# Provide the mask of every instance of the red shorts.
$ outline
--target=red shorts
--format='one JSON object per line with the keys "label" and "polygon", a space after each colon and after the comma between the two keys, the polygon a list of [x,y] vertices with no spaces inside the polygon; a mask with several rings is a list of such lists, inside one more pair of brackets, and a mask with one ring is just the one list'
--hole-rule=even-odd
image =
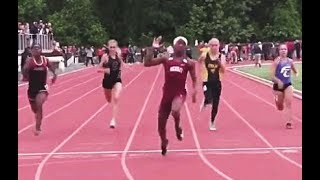
{"label": "red shorts", "polygon": [[163,113],[168,114],[171,112],[172,104],[172,103],[175,98],[182,98],[183,102],[185,101],[187,93],[186,90],[181,91],[175,92],[169,91],[165,92],[164,90],[163,95],[160,105],[159,112],[159,113]]}

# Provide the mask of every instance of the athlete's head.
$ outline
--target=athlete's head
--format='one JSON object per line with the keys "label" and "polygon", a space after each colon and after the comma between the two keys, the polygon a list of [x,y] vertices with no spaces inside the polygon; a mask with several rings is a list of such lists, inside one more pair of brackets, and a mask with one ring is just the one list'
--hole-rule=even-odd
{"label": "athlete's head", "polygon": [[218,53],[219,51],[220,44],[218,39],[217,38],[213,38],[209,40],[208,45],[210,47],[210,51],[213,53]]}
{"label": "athlete's head", "polygon": [[112,40],[109,40],[107,44],[108,50],[110,55],[115,55],[120,52],[118,52],[119,47],[118,49],[118,42],[114,39],[110,39]]}
{"label": "athlete's head", "polygon": [[287,45],[285,44],[280,44],[279,47],[279,53],[280,57],[287,57],[288,49],[287,50]]}
{"label": "athlete's head", "polygon": [[37,57],[35,56],[40,56],[42,51],[42,49],[40,45],[38,44],[34,44],[31,49],[32,56]]}
{"label": "athlete's head", "polygon": [[186,38],[181,36],[179,36],[175,38],[173,42],[173,47],[175,56],[183,56],[186,52],[186,47],[188,44],[188,42]]}

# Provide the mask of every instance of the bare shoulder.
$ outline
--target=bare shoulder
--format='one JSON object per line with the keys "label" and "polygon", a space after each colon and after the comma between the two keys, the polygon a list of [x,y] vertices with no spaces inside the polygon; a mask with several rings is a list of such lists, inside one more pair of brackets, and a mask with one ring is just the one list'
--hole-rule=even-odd
{"label": "bare shoulder", "polygon": [[32,57],[27,57],[26,62],[29,61],[30,61],[34,58]]}
{"label": "bare shoulder", "polygon": [[46,62],[48,65],[50,63],[49,58],[45,56],[42,56],[43,58]]}
{"label": "bare shoulder", "polygon": [[109,59],[109,58],[108,54],[103,54],[103,56],[101,58],[103,62],[107,62]]}
{"label": "bare shoulder", "polygon": [[30,68],[31,66],[31,65],[33,58],[32,57],[28,57],[25,62],[24,66],[20,68],[23,68],[21,69],[26,70]]}
{"label": "bare shoulder", "polygon": [[106,53],[102,55],[102,58],[108,58],[108,54]]}
{"label": "bare shoulder", "polygon": [[199,57],[199,61],[201,61],[205,60],[208,54],[208,51],[204,51],[203,53],[202,51]]}
{"label": "bare shoulder", "polygon": [[25,64],[29,64],[33,59],[32,57],[27,57]]}
{"label": "bare shoulder", "polygon": [[197,62],[197,60],[189,58],[187,58],[188,63],[193,64]]}
{"label": "bare shoulder", "polygon": [[273,62],[273,65],[277,65],[280,61],[280,57],[276,57]]}

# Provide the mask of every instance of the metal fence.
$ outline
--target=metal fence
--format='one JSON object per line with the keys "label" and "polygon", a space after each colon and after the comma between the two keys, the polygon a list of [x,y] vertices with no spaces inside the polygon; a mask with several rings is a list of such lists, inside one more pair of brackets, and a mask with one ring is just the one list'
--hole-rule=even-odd
{"label": "metal fence", "polygon": [[52,35],[42,34],[18,34],[18,52],[19,54],[23,52],[25,48],[29,46],[29,47],[34,43],[39,43],[42,47],[43,51],[51,51],[53,47],[53,42],[54,40]]}

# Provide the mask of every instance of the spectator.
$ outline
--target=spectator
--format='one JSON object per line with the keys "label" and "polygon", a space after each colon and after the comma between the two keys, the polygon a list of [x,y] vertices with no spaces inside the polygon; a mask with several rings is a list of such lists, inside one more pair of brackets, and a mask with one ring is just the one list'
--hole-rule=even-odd
{"label": "spectator", "polygon": [[93,56],[94,51],[92,47],[88,46],[85,50],[86,54],[86,61],[85,65],[88,66],[89,59],[90,60],[91,60],[92,67],[93,65],[94,67]]}

